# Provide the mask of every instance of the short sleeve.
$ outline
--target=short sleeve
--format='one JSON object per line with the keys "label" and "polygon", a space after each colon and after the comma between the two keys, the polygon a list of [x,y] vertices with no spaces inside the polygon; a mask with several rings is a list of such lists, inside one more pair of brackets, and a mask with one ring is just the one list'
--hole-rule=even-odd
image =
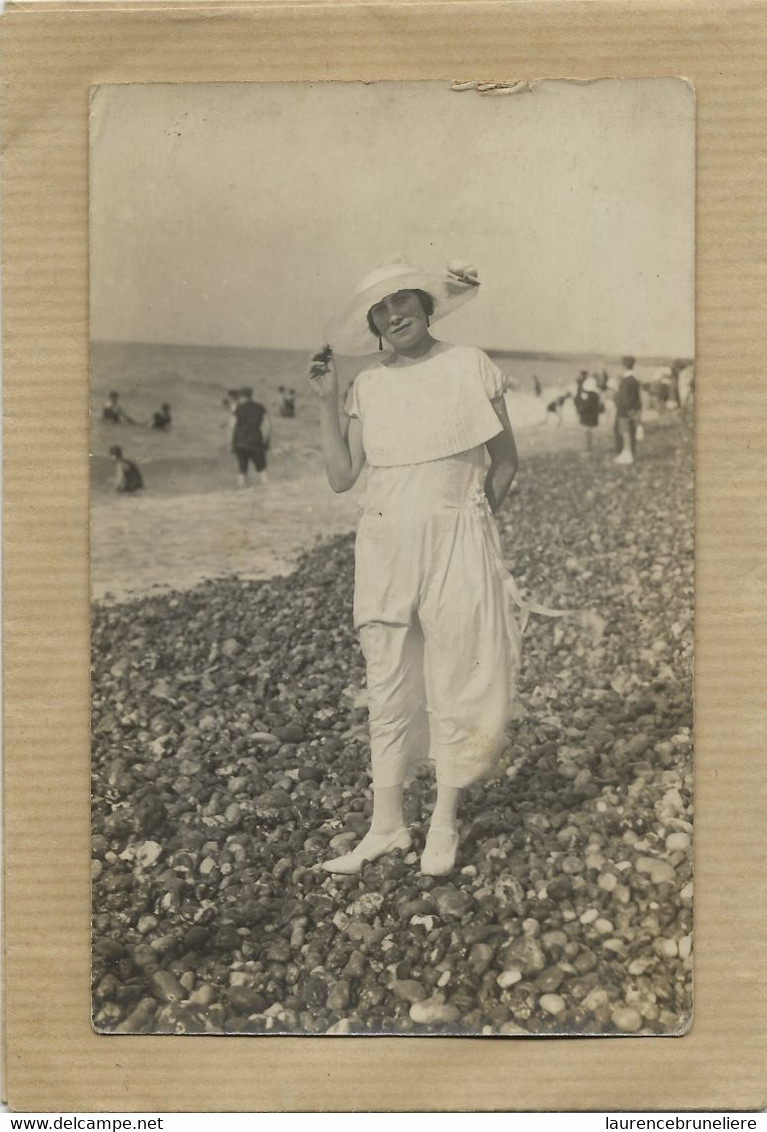
{"label": "short sleeve", "polygon": [[478,358],[480,374],[487,397],[491,400],[501,397],[509,388],[510,383],[508,378],[483,351],[478,351]]}
{"label": "short sleeve", "polygon": [[358,380],[355,380],[348,390],[344,404],[344,412],[348,417],[359,418],[361,414],[360,413],[358,385]]}

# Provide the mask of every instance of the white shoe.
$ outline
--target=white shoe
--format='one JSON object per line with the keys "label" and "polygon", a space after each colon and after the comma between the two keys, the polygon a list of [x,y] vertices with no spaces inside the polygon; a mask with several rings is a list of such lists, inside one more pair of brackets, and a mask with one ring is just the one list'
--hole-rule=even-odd
{"label": "white shoe", "polygon": [[412,842],[409,830],[403,826],[391,834],[374,835],[369,832],[351,852],[321,863],[320,867],[329,872],[346,875],[358,874],[365,862],[371,862],[396,849],[408,850]]}
{"label": "white shoe", "polygon": [[625,465],[630,465],[634,463],[634,458],[629,450],[625,449],[613,459],[615,463]]}
{"label": "white shoe", "polygon": [[447,875],[454,870],[459,840],[459,835],[456,828],[430,827],[421,859],[421,873],[430,876],[442,876]]}

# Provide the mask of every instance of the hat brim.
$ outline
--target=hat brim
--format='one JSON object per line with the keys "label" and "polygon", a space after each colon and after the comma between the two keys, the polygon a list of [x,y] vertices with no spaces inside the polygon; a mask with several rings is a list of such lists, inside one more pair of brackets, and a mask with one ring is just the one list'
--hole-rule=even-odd
{"label": "hat brim", "polygon": [[376,350],[376,340],[368,325],[367,316],[370,309],[388,295],[404,290],[422,290],[430,295],[434,303],[434,310],[430,318],[431,324],[445,317],[476,296],[479,289],[479,282],[466,282],[453,275],[430,274],[414,271],[406,271],[397,275],[360,290],[339,314],[329,320],[324,329],[324,338],[336,353],[348,356],[364,356]]}

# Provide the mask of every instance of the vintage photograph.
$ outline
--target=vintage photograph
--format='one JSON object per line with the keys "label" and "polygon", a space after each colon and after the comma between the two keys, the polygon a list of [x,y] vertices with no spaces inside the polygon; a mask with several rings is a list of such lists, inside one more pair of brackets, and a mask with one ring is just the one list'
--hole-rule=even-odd
{"label": "vintage photograph", "polygon": [[92,830],[92,1005],[95,1030],[113,1034],[383,1035],[676,1037],[690,1028],[693,1008],[692,785],[695,97],[686,80],[672,79],[102,85],[90,91]]}

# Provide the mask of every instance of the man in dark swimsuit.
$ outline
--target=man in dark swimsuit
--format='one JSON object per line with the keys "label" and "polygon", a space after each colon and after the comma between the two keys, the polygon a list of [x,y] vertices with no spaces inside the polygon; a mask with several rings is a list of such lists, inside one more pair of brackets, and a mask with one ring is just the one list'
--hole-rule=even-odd
{"label": "man in dark swimsuit", "polygon": [[238,482],[240,487],[246,487],[248,483],[248,466],[252,462],[260,482],[267,483],[266,456],[270,435],[270,422],[265,408],[261,403],[254,401],[252,388],[247,387],[239,391],[239,399],[233,415],[232,449],[238,462]]}

